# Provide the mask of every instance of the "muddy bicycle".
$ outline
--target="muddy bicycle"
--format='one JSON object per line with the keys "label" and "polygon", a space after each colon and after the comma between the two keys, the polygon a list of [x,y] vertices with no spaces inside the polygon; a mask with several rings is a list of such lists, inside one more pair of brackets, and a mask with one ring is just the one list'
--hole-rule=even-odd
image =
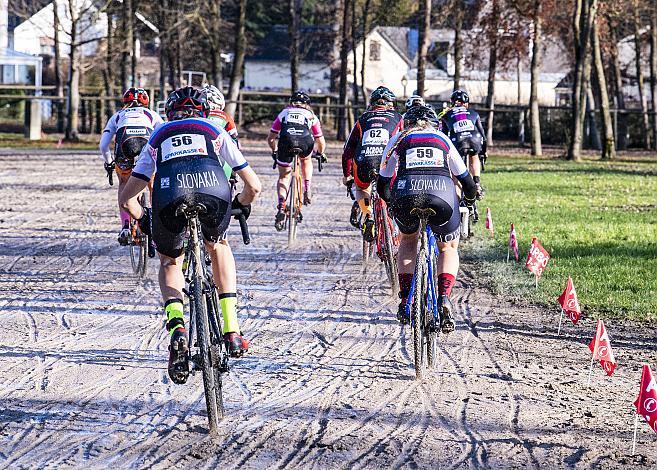
{"label": "muddy bicycle", "polygon": [[[287,193],[287,198],[285,206],[285,218],[280,226],[276,226],[277,231],[284,231],[287,227],[288,235],[288,246],[291,246],[297,238],[297,225],[303,221],[302,211],[303,199],[303,184],[299,160],[302,154],[302,149],[298,147],[291,148],[293,156],[291,164],[292,170],[292,176]],[[317,160],[318,164],[318,171],[322,172],[324,163],[326,162],[326,157],[322,154],[313,154],[313,158]],[[274,160],[273,169],[277,167],[277,160]]]}
{"label": "muddy bicycle", "polygon": [[[479,216],[476,201],[471,204],[467,204],[463,198],[463,194],[461,190],[459,205],[460,218],[461,222],[460,227],[460,238],[464,240],[469,238],[474,234],[473,227],[479,220]],[[462,155],[466,168],[469,168],[470,160],[473,150],[467,148],[464,155]],[[481,159],[482,171],[485,165],[485,158]]]}
{"label": "muddy bicycle", "polygon": [[[181,203],[176,210],[176,215],[183,216],[188,220],[188,237],[184,253],[183,270],[187,287],[183,291],[189,299],[189,361],[192,373],[200,371],[202,375],[210,433],[216,433],[219,421],[224,417],[224,408],[222,390],[222,374],[229,372],[229,355],[222,336],[222,321],[218,295],[212,274],[210,259],[206,252],[199,219],[208,209],[201,203]],[[245,216],[241,209],[233,209],[231,215],[239,221],[244,244],[250,244],[250,238]]]}
{"label": "muddy bicycle", "polygon": [[419,248],[417,256],[415,271],[413,276],[406,306],[406,315],[410,316],[413,341],[414,359],[414,366],[417,380],[421,380],[425,369],[431,369],[435,364],[438,332],[440,323],[439,298],[437,293],[436,278],[438,248],[434,234],[427,222],[430,217],[436,214],[432,208],[422,209],[415,208],[410,212],[420,218],[419,239]]}

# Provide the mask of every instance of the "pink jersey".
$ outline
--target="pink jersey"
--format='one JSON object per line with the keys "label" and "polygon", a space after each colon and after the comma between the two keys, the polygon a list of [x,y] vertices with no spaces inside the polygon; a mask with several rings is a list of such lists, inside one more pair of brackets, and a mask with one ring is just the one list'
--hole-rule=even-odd
{"label": "pink jersey", "polygon": [[293,106],[288,106],[280,112],[272,124],[271,131],[277,134],[280,133],[283,124],[302,125],[309,128],[314,138],[318,138],[323,136],[323,134],[320,122],[318,118],[312,111],[305,108]]}

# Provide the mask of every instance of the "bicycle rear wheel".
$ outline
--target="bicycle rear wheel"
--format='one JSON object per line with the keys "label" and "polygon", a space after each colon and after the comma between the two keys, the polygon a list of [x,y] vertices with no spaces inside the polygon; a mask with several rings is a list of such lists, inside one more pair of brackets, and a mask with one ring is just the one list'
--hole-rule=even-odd
{"label": "bicycle rear wheel", "polygon": [[296,239],[297,233],[298,214],[299,208],[297,201],[300,198],[299,191],[297,174],[298,170],[298,159],[295,155],[293,163],[293,168],[291,184],[289,193],[288,210],[288,246],[292,245]]}
{"label": "bicycle rear wheel", "polygon": [[386,273],[390,282],[393,298],[397,297],[400,290],[397,266],[397,260],[394,248],[393,237],[392,239],[391,220],[384,213],[382,216],[382,223],[384,230],[384,262],[386,269]]}
{"label": "bicycle rear wheel", "polygon": [[417,257],[415,273],[415,283],[411,311],[411,321],[413,333],[414,359],[414,366],[417,380],[421,380],[423,375],[425,344],[425,320],[427,283],[426,246],[426,233],[424,229],[424,224],[421,224],[420,241],[420,249]]}
{"label": "bicycle rear wheel", "polygon": [[428,285],[428,291],[431,291],[432,305],[430,310],[427,304],[425,315],[425,331],[427,335],[427,364],[429,369],[434,368],[436,361],[436,351],[438,334],[436,330],[430,330],[428,326],[439,319],[434,319],[434,311],[437,307],[433,304],[437,301],[437,285],[436,270],[437,264],[436,257],[434,252],[430,260],[432,271],[431,281],[427,275],[427,279],[432,285]]}
{"label": "bicycle rear wheel", "polygon": [[369,242],[364,239],[362,241],[362,247],[363,265],[365,266],[368,264],[374,249],[374,244]]}
{"label": "bicycle rear wheel", "polygon": [[212,290],[212,294],[206,294],[208,317],[210,318],[211,354],[213,361],[213,370],[215,378],[214,383],[218,418],[222,419],[225,413],[225,409],[223,401],[223,390],[222,373],[227,371],[228,367],[227,352],[223,342],[222,331],[222,327],[217,290],[213,285]]}

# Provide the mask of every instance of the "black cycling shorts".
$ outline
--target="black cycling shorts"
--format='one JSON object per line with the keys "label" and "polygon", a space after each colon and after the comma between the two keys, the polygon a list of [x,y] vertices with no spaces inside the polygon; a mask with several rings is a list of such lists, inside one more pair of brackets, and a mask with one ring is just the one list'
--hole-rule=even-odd
{"label": "black cycling shorts", "polygon": [[177,208],[183,203],[202,203],[207,209],[205,213],[199,213],[199,219],[203,236],[206,241],[215,242],[223,238],[230,222],[232,192],[222,168],[217,161],[206,157],[189,161],[177,160],[158,168],[154,181],[152,204],[153,208],[152,229],[152,236],[158,252],[172,258],[178,258],[182,253],[188,223],[183,215],[176,215]]}
{"label": "black cycling shorts", "polygon": [[355,168],[354,177],[357,186],[361,189],[367,189],[378,174],[378,172],[381,162],[381,155],[366,156],[361,154],[354,159]]}
{"label": "black cycling shorts", "polygon": [[142,149],[147,142],[152,131],[145,127],[129,126],[120,128],[117,132],[116,137],[115,153],[114,158],[116,164],[120,169],[129,170],[133,168],[135,163],[135,159],[140,153]]}
{"label": "black cycling shorts", "polygon": [[460,216],[458,200],[452,179],[442,175],[417,175],[407,174],[397,178],[393,185],[391,208],[400,231],[405,234],[415,233],[419,228],[419,219],[417,215],[410,214],[413,208],[427,209],[432,208],[437,214],[428,219],[428,223],[438,241],[446,242],[458,239],[460,234]]}
{"label": "black cycling shorts", "polygon": [[300,126],[283,126],[279,136],[277,163],[282,166],[287,167],[292,163],[295,152],[302,158],[308,157],[312,153],[314,146],[314,139],[308,128]]}
{"label": "black cycling shorts", "polygon": [[482,151],[482,146],[481,137],[477,136],[467,137],[460,139],[455,142],[455,145],[460,155],[464,158],[468,154],[473,155],[477,155]]}

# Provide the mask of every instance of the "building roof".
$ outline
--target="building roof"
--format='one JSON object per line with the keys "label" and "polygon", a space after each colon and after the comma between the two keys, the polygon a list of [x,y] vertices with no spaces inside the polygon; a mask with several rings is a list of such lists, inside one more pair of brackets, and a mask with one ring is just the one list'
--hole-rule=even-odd
{"label": "building roof", "polygon": [[[328,26],[309,25],[301,27],[299,44],[300,48],[300,60],[304,62],[313,62],[326,63],[330,61],[333,50],[333,41],[334,31]],[[248,60],[271,61],[280,61],[289,62],[290,58],[290,38],[287,25],[274,25],[267,32],[264,37],[260,40],[246,57]]]}

